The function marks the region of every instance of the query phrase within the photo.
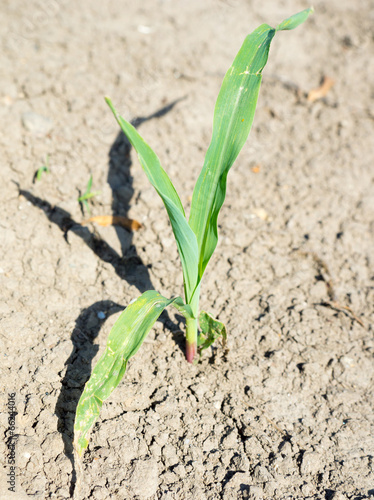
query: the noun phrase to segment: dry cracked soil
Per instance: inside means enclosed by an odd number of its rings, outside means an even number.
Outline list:
[[[119,110],[154,147],[188,211],[192,190],[210,140],[213,109],[222,78],[246,35],[264,21],[272,25],[309,6],[304,0],[111,1],[16,0],[2,2],[0,89],[1,135],[0,301],[1,387],[1,499],[45,498],[187,500],[240,499],[363,499],[374,497],[374,396],[373,392],[374,246],[374,3],[370,0],[315,0],[315,14],[296,31],[279,33],[272,44],[251,135],[229,175],[226,201],[219,219],[219,243],[203,282],[201,305],[228,325],[228,352],[217,346],[205,353],[200,363],[190,366],[184,359],[182,318],[171,311],[161,316],[136,357],[131,360],[123,381],[104,405],[80,468],[72,453],[72,433],[76,404],[116,318],[131,300],[152,287],[167,296],[182,294],[183,286],[177,251],[162,203],[147,180],[132,149],[120,133],[102,97],[109,94]],[[90,215],[83,215],[77,200],[92,173],[95,196],[90,203],[92,216],[118,215],[137,219],[144,227],[135,233],[118,226],[81,225]],[[310,94],[326,78],[335,83],[324,95]],[[48,161],[50,171],[36,181],[33,174]],[[11,458],[15,450],[15,492],[11,491]],[[13,431],[11,408],[17,412]]]

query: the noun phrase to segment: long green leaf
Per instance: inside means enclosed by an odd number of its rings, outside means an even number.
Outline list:
[[[277,30],[292,29],[305,20],[313,9],[308,9],[286,20],[275,29],[266,24],[262,25],[246,38],[233,63],[226,74],[216,103],[214,115],[212,139],[206,155],[203,168],[195,186],[193,194],[189,223],[197,238],[199,253],[199,280],[200,280],[217,244],[218,239],[217,226],[218,214],[225,199],[227,174],[245,142],[251,129],[258,97],[262,76],[262,71],[267,62],[270,45]]]
[[[188,304],[197,285],[198,273],[198,249],[196,237],[188,224],[181,201],[174,187],[165,171],[161,166],[159,159],[152,149],[142,138],[131,124],[118,115],[110,99],[105,98],[123,132],[137,152],[140,163],[148,178],[162,199],[166,208],[172,227],[175,237],[182,264],[186,300]]]
[[[190,308],[184,304],[180,297],[167,299],[155,291],[151,290],[144,293],[124,310],[114,325],[109,335],[106,348],[102,356],[96,365],[85,387],[77,406],[74,430],[74,446],[79,456],[88,446],[88,435],[98,417],[103,401],[107,399],[120,382],[125,372],[128,360],[137,352],[150,330],[160,315],[167,306],[172,304],[188,318],[192,312]]]

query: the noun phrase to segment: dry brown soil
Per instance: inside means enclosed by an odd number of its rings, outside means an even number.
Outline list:
[[[264,21],[273,25],[309,5],[303,0],[205,0],[158,0],[128,1],[17,0],[2,2],[0,87],[1,219],[0,307],[1,315],[1,499],[58,498],[107,499],[364,499],[374,495],[373,329],[374,309],[374,110],[374,6],[371,0],[315,0],[315,15],[296,31],[279,33],[273,43],[251,136],[229,175],[227,198],[219,220],[220,241],[203,283],[201,306],[228,324],[228,354],[219,347],[209,351],[195,367],[185,363],[183,348],[183,321],[171,311],[163,315],[130,365],[123,382],[103,406],[80,471],[72,456],[72,427],[78,399],[117,316],[131,300],[150,287],[168,296],[182,294],[182,277],[175,244],[163,205],[149,184],[134,153],[121,135],[102,97],[107,94],[157,152],[187,208],[210,138],[213,108],[222,78],[246,35]],[[84,226],[77,198],[93,173],[93,189],[101,192],[91,203],[91,215],[123,215],[139,220],[145,227],[134,234],[117,227]],[[16,494],[7,489],[9,441],[8,393],[16,393]],[[326,75],[336,82],[326,96],[311,103],[306,96]],[[33,184],[33,176],[49,154],[50,172]]]

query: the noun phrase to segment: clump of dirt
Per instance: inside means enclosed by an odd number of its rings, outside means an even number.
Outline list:
[[[1,187],[1,302],[2,457],[1,498],[8,499],[9,447],[8,394],[16,393],[16,498],[71,498],[81,473],[79,497],[96,500],[112,498],[157,499],[275,498],[356,499],[374,496],[374,408],[373,389],[374,248],[373,101],[373,5],[364,0],[356,10],[349,1],[315,2],[315,15],[296,31],[279,35],[272,47],[251,136],[229,176],[227,199],[219,220],[220,241],[202,286],[202,307],[226,323],[229,335],[227,356],[217,346],[192,368],[184,360],[181,317],[170,312],[163,315],[128,369],[124,380],[103,407],[80,471],[72,455],[72,433],[76,405],[93,366],[103,350],[110,327],[128,302],[150,287],[167,296],[183,293],[182,277],[170,226],[160,200],[146,180],[134,153],[119,131],[102,97],[109,94],[119,110],[153,146],[187,206],[210,139],[213,106],[223,77],[244,37],[264,21],[273,25],[306,6],[301,2],[268,2],[263,7],[243,0],[197,2],[74,2],[27,3],[17,0],[4,6],[1,26],[2,54],[0,109],[3,131],[0,142],[3,171]],[[112,215],[138,220],[143,227],[135,233],[118,226],[80,225],[89,217]],[[89,214],[82,215],[77,199],[92,173],[94,196]],[[335,82],[324,95],[307,100],[325,77]],[[50,171],[33,183],[34,173],[50,155]]]

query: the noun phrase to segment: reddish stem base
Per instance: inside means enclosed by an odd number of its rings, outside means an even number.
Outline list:
[[[189,343],[187,340],[186,345],[186,358],[189,363],[192,363],[197,352],[197,344],[196,342],[192,343]]]

